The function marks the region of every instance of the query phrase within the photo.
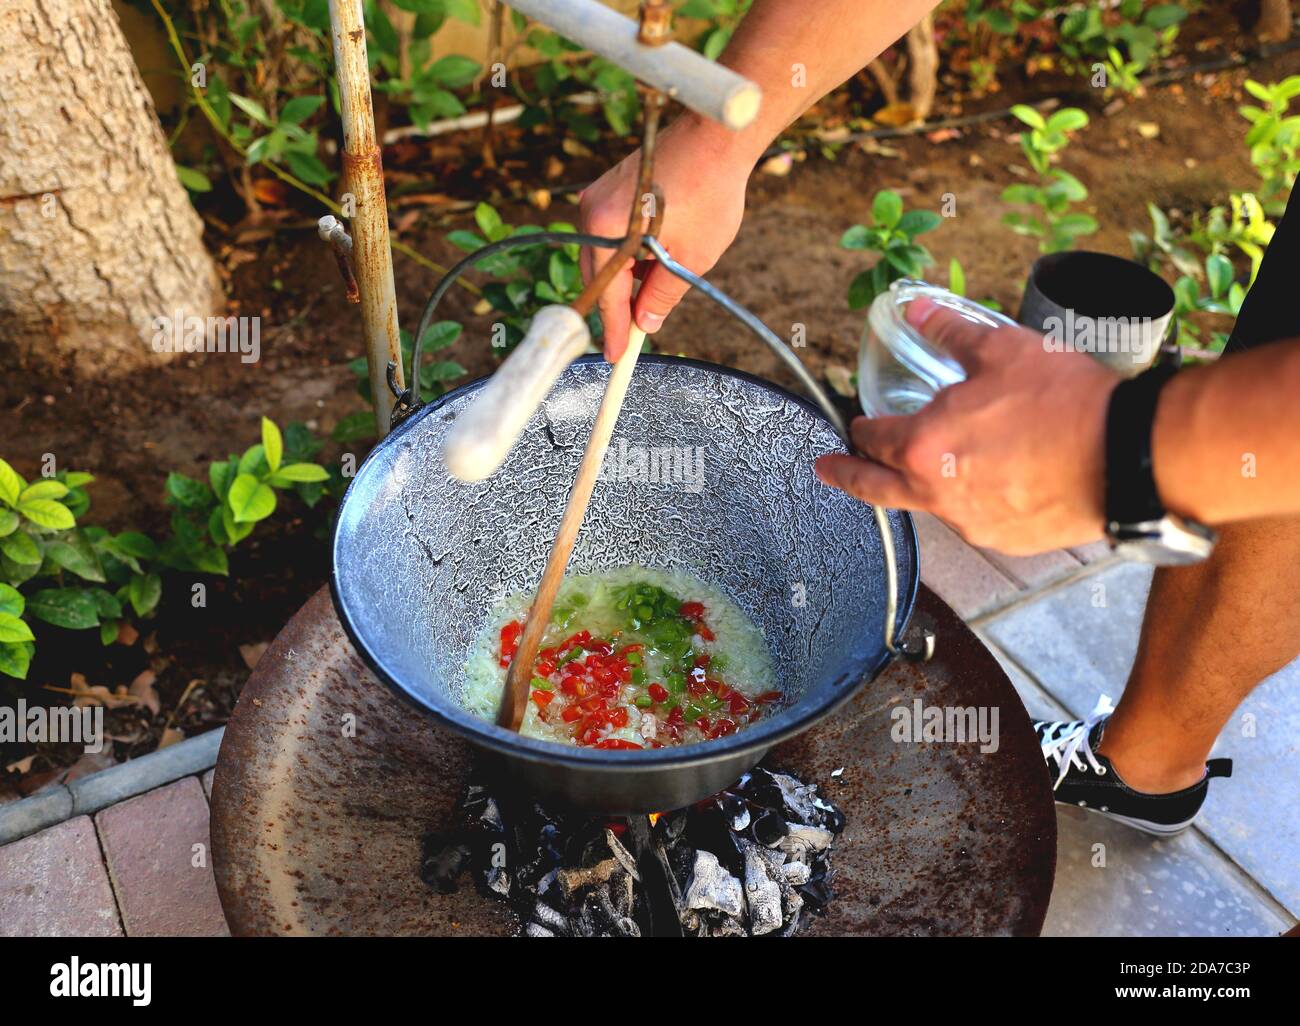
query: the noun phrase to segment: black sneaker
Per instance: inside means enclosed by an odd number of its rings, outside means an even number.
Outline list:
[[[1212,759],[1207,762],[1206,775],[1193,786],[1168,794],[1150,794],[1137,791],[1125,784],[1106,757],[1097,753],[1107,719],[1113,710],[1109,697],[1103,694],[1091,714],[1082,721],[1037,721],[1034,725],[1050,775],[1054,776],[1055,797],[1058,803],[1078,806],[1154,835],[1168,836],[1180,833],[1192,824],[1205,799],[1210,778],[1232,776],[1232,759]]]

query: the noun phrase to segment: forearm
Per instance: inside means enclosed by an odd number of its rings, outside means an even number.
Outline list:
[[[721,62],[760,85],[763,94],[761,110],[753,125],[734,133],[696,116],[686,114],[684,129],[717,155],[751,168],[776,137],[819,99],[844,82],[901,37],[933,7],[938,0],[809,0],[755,0],[721,57]]]
[[[1211,524],[1265,516],[1300,512],[1300,339],[1267,345],[1222,359],[1212,366],[1190,369],[1173,377],[1161,395],[1153,431],[1153,461],[1157,486],[1164,504],[1172,511]]]

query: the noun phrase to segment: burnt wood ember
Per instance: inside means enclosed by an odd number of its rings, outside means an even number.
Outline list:
[[[520,918],[525,936],[792,936],[805,914],[822,912],[831,900],[833,839],[843,830],[846,817],[811,784],[758,766],[727,790],[689,808],[631,820],[594,818],[573,811],[546,809],[478,768],[458,803],[460,826],[450,833],[423,837],[420,878],[438,893],[452,892],[467,869],[482,892],[507,902]]]

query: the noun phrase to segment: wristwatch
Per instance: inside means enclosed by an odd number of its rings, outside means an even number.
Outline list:
[[[1169,512],[1160,500],[1152,467],[1152,438],[1156,407],[1161,390],[1179,369],[1173,364],[1163,362],[1135,377],[1119,382],[1110,396],[1106,423],[1105,532],[1113,551],[1127,559],[1157,565],[1188,565],[1205,559],[1212,550],[1217,536],[1209,527]]]

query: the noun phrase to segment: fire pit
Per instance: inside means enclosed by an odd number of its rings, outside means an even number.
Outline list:
[[[484,893],[466,877],[453,893],[441,894],[421,880],[421,869],[449,836],[466,825],[461,800],[472,783],[505,803],[532,799],[479,775],[470,744],[414,713],[369,673],[347,640],[323,590],[288,624],[257,666],[228,725],[213,789],[212,838],[217,884],[231,929],[239,935],[510,935],[524,931],[531,920],[494,892]],[[930,935],[1037,934],[1045,915],[1055,866],[1055,820],[1050,786],[1024,708],[994,658],[950,609],[922,587],[913,617],[943,639],[934,660],[926,664],[895,663],[822,724],[773,749],[761,765],[817,787],[820,798],[844,817],[830,850],[832,898],[818,916],[805,898],[798,935]],[[919,701],[926,707],[999,709],[998,750],[981,754],[979,743],[916,743],[894,740],[892,711]],[[619,842],[640,874],[642,860],[630,826]],[[705,907],[708,933],[732,929]],[[651,932],[671,932],[671,920],[661,914]],[[586,862],[605,863],[597,843]],[[661,818],[654,832],[674,824]]]

